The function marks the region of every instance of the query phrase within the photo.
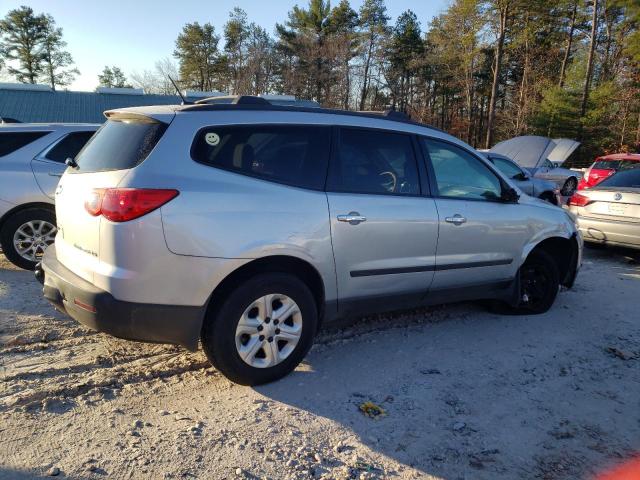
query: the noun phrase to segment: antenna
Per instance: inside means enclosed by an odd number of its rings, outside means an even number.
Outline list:
[[[192,102],[188,102],[184,97],[175,81],[168,75],[167,76],[168,78],[176,90],[182,101],[182,105],[189,104]]]

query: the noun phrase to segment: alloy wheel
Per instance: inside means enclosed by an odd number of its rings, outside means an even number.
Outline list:
[[[54,242],[55,237],[57,230],[55,225],[43,220],[32,220],[21,225],[15,232],[13,238],[13,245],[17,253],[23,258],[32,262],[36,262],[40,260],[46,248]]]
[[[302,331],[302,315],[299,307],[294,300],[284,294],[269,294],[255,300],[249,305],[239,320],[235,336],[236,350],[244,362],[255,368],[266,368],[275,366],[284,361],[295,349],[301,337]]]

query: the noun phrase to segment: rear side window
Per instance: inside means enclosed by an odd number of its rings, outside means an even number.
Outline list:
[[[76,156],[95,132],[91,131],[86,132],[76,132],[68,134],[49,150],[44,157],[45,159],[54,161],[64,163],[67,158],[75,158]]]
[[[418,195],[420,191],[419,176],[411,136],[375,130],[341,128],[340,133],[340,139],[331,169],[327,188],[332,191],[367,194]]]
[[[167,127],[165,124],[148,119],[137,119],[110,119],[102,126],[80,152],[77,156],[76,161],[79,167],[77,171],[83,173],[116,170],[130,169],[144,161],[163,135]]]
[[[236,172],[246,175],[305,188],[321,190],[324,186],[330,149],[331,133],[330,127],[303,126],[288,126],[253,125],[241,126],[208,127],[198,132],[191,149],[192,158],[199,163]]]
[[[37,132],[0,132],[0,157],[10,154],[44,136],[49,134],[51,132],[45,131],[41,131]]]

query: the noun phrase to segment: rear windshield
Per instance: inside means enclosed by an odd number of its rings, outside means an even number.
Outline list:
[[[632,169],[623,170],[608,178],[601,182],[596,188],[603,187],[629,187],[640,188],[640,168],[634,168]]]
[[[49,131],[40,131],[36,132],[0,132],[0,157],[5,156],[16,151],[21,148],[50,133]]]
[[[166,125],[152,120],[130,119],[112,119],[105,123],[78,154],[76,161],[79,166],[78,170],[83,173],[105,171],[129,169],[139,165],[146,158],[165,132]]]

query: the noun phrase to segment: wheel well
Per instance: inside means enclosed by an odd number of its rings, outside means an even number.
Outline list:
[[[211,295],[208,310],[211,311],[219,306],[222,300],[228,296],[234,289],[250,278],[258,274],[267,273],[286,273],[294,275],[307,285],[314,297],[318,310],[319,319],[321,319],[324,309],[324,285],[321,277],[317,270],[309,263],[296,257],[278,255],[261,258],[254,260],[240,267],[227,276],[215,289]]]
[[[12,216],[18,212],[34,208],[38,208],[51,210],[55,213],[55,208],[53,204],[46,203],[42,202],[35,202],[31,203],[23,204],[17,206],[5,213],[5,215],[0,218],[0,230],[6,221]]]
[[[573,282],[577,261],[578,247],[576,238],[573,236],[568,239],[560,237],[553,237],[546,239],[535,246],[531,253],[541,250],[550,255],[555,261],[559,269],[561,284],[570,287]]]

